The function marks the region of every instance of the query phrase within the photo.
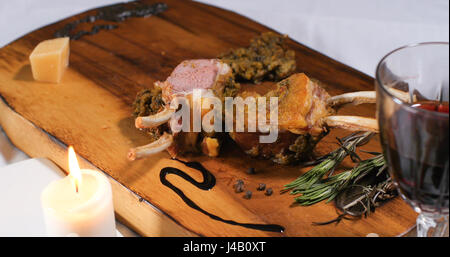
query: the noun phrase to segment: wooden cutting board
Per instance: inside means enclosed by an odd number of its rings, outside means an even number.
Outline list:
[[[53,38],[54,33],[66,24],[97,12],[92,10],[55,23],[32,32],[0,49],[0,123],[14,144],[33,157],[47,157],[66,170],[66,145],[72,145],[83,158],[83,166],[98,168],[110,176],[112,182],[117,216],[142,235],[261,236],[364,236],[369,233],[377,233],[383,236],[396,236],[408,231],[415,223],[416,214],[399,197],[385,204],[368,217],[353,221],[345,220],[337,225],[315,226],[311,222],[331,220],[337,215],[333,204],[320,203],[309,207],[292,206],[293,197],[288,194],[278,194],[281,188],[309,169],[295,166],[279,166],[270,161],[251,159],[231,143],[227,144],[219,158],[191,157],[187,159],[199,161],[216,176],[217,185],[209,191],[203,191],[177,176],[169,175],[168,179],[203,209],[222,218],[244,223],[279,224],[286,228],[284,233],[268,232],[228,224],[215,220],[188,206],[173,191],[161,184],[159,176],[161,169],[168,166],[180,168],[199,181],[202,174],[170,159],[166,152],[146,159],[131,162],[125,157],[129,148],[150,142],[145,134],[135,129],[131,105],[137,92],[152,85],[155,80],[164,80],[176,65],[185,59],[212,58],[229,49],[248,45],[251,38],[271,29],[237,14],[196,2],[163,0],[170,7],[163,14],[144,18],[131,18],[117,24],[118,28],[71,41],[70,65],[60,84],[41,83],[32,80],[28,57],[34,47],[42,40]],[[325,56],[292,40],[288,40],[288,45],[296,54],[298,72],[303,72],[322,81],[331,95],[360,90],[374,89],[372,78]],[[335,149],[335,137],[347,135],[347,131],[335,130],[316,147],[318,152],[324,153]],[[342,109],[342,114],[374,115],[374,104]],[[243,199],[243,194],[235,194],[232,186],[237,179],[242,179],[253,194],[252,200]],[[255,190],[259,182],[273,188],[275,193],[269,197]],[[379,141],[376,137],[364,149],[380,152]],[[252,166],[258,173],[249,176],[245,171]]]

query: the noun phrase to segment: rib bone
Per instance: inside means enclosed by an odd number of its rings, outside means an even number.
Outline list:
[[[332,107],[341,106],[347,104],[352,104],[357,105],[365,103],[376,103],[376,91],[359,91],[357,92],[347,93],[331,97],[327,100],[327,104]],[[401,100],[408,103],[411,102],[410,99],[409,93],[407,92],[392,88],[389,88],[390,93]],[[416,102],[415,96],[412,102]]]
[[[374,91],[358,91],[360,92],[355,92],[347,93],[335,96],[329,98],[327,102],[328,105],[333,107],[335,106],[339,106],[350,103],[356,105],[364,103],[375,103],[376,99],[376,92]]]
[[[141,117],[136,118],[135,123],[136,128],[141,128],[139,129],[146,128],[151,128],[156,127],[169,121],[172,115],[175,111],[173,109],[165,108],[164,110],[154,115],[147,116]]]
[[[417,101],[416,95],[414,95],[412,96],[412,100],[411,102],[411,98],[408,92],[407,92],[392,88],[389,88],[388,91],[397,98],[403,101],[404,102],[409,103],[413,103]]]
[[[378,124],[376,119],[356,116],[344,116],[332,115],[334,116],[329,116],[324,118],[323,121],[330,127],[334,127],[346,129],[352,131],[363,131],[378,132]]]
[[[159,139],[147,145],[142,146],[131,149],[130,150],[128,154],[128,159],[132,161],[136,159],[142,158],[148,156],[161,152],[165,150],[172,145],[173,141],[173,137],[171,134],[165,133],[159,138]]]

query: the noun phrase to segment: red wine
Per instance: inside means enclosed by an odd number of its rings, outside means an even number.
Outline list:
[[[382,142],[384,146],[385,155],[390,165],[390,170],[398,186],[400,193],[409,200],[412,205],[431,211],[441,211],[448,212],[449,204],[449,118],[444,115],[434,115],[430,112],[415,112],[408,108],[399,108],[392,112],[379,113],[379,117],[383,121],[380,127]],[[435,112],[444,113],[448,113],[448,102],[442,103],[434,101],[421,101],[413,105],[413,107]]]
[[[427,110],[432,111],[444,113],[449,113],[449,107],[448,102],[440,103],[436,101],[423,101],[425,102],[420,102],[413,105],[411,106],[418,108]]]
[[[415,160],[407,157],[392,148],[388,150],[388,157],[395,180],[401,193],[408,199],[412,201],[423,209],[437,211],[441,209],[449,208],[449,173],[448,164],[443,163],[433,164],[427,163],[427,160]],[[446,167],[440,165],[447,165]]]

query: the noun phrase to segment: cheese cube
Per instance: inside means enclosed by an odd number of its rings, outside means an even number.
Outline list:
[[[32,52],[29,57],[31,65],[32,72],[34,79],[38,81],[58,83],[60,82],[63,74],[69,62],[69,37],[65,37],[63,38],[59,38],[48,40],[43,41],[38,44]]]

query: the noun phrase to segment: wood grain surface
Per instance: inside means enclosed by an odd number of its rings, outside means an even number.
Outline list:
[[[367,218],[351,221],[346,219],[337,225],[313,226],[311,222],[331,220],[337,215],[333,204],[320,203],[309,207],[292,206],[293,196],[278,193],[283,186],[309,169],[295,166],[280,166],[269,161],[252,159],[244,154],[232,143],[227,143],[220,157],[191,156],[187,159],[199,161],[216,176],[217,184],[211,191],[201,191],[177,176],[169,176],[168,179],[205,210],[223,218],[245,223],[278,224],[286,228],[284,233],[266,232],[223,223],[212,219],[188,206],[172,191],[160,183],[159,174],[162,167],[172,166],[187,171],[194,179],[201,180],[200,173],[170,159],[165,152],[149,158],[132,162],[127,160],[126,155],[129,148],[149,143],[148,137],[134,127],[131,105],[137,92],[152,85],[156,80],[164,80],[178,63],[186,59],[212,58],[229,49],[248,45],[251,38],[271,29],[232,12],[190,1],[162,0],[169,5],[168,10],[157,16],[142,18],[131,18],[118,24],[118,28],[71,41],[70,64],[60,84],[40,83],[32,79],[28,57],[32,50],[40,41],[51,38],[57,29],[88,14],[94,14],[95,10],[74,16],[32,32],[0,49],[0,94],[4,103],[0,110],[0,124],[14,143],[32,157],[48,157],[64,168],[66,155],[62,154],[66,145],[73,145],[78,153],[90,164],[107,173],[118,186],[114,188],[116,213],[129,225],[142,235],[259,236],[364,236],[369,233],[377,233],[382,236],[396,236],[405,232],[414,225],[416,216],[412,209],[398,197],[379,208]],[[297,70],[322,81],[331,95],[360,90],[373,90],[372,78],[325,56],[294,41],[288,39],[288,46],[296,52]],[[334,138],[350,133],[342,130],[334,130],[317,147],[318,153],[328,152],[336,147]],[[374,116],[375,105],[342,108],[341,113]],[[243,179],[248,188],[254,192],[251,200],[244,199],[242,194],[235,194],[232,186],[237,179]],[[275,193],[269,197],[255,190],[259,182],[273,188]],[[363,149],[380,151],[379,138],[375,138]],[[258,173],[250,176],[245,172],[248,167],[254,167]],[[154,228],[170,226],[165,233],[158,234]],[[158,212],[151,206],[137,201],[141,197],[158,208]],[[127,198],[128,189],[140,197]],[[50,151],[56,147],[54,140],[45,140],[46,136],[54,138],[59,150]],[[155,214],[158,218],[152,219],[148,212]],[[35,136],[33,131],[43,133]],[[11,122],[11,117],[15,117],[15,122]],[[344,166],[352,165],[347,161]]]

